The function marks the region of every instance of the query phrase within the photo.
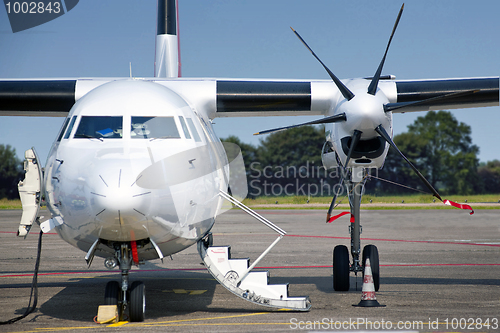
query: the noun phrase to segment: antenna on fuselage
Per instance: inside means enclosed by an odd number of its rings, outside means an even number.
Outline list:
[[[129,68],[130,74],[130,78],[132,78],[132,69],[131,62],[129,62]]]

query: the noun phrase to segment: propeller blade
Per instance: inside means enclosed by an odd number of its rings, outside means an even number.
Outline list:
[[[253,135],[269,134],[269,133],[281,131],[293,128],[307,125],[322,124],[329,123],[333,123],[342,121],[346,121],[346,117],[345,113],[341,113],[336,115],[323,118],[318,120],[312,121],[305,123],[294,125],[284,127],[273,129],[262,131],[256,133]]]
[[[344,171],[346,169],[348,164],[350,160],[355,147],[356,147],[360,139],[362,132],[357,130],[354,130],[354,132],[352,136],[350,148],[348,153],[344,167]]]
[[[368,94],[375,95],[376,93],[377,88],[378,84],[385,61],[389,48],[395,32],[398,25],[404,8],[404,4],[403,4],[400,10],[392,31],[390,38],[385,51],[384,55],[374,76],[368,88]]]
[[[427,180],[418,170],[406,157],[398,148],[392,140],[389,135],[386,131],[382,126],[383,125],[379,125],[375,130],[381,137],[393,147],[410,166],[427,187],[433,194],[433,195],[441,201],[443,201],[439,194],[434,188]]]
[[[352,155],[352,153],[357,145],[360,139],[362,132],[357,130],[354,130],[351,140],[351,144],[349,150],[343,170],[342,176],[341,180],[339,184],[342,186],[344,180],[347,175],[346,169]],[[327,213],[327,218],[325,222],[330,223],[337,218],[346,214],[348,214],[348,212],[344,212],[332,218],[331,214],[334,208],[336,199],[338,195],[337,191],[333,198]]]
[[[392,112],[396,110],[399,110],[398,112],[405,112],[404,110],[400,110],[407,107],[417,106],[423,104],[430,103],[428,102],[444,101],[448,99],[451,99],[477,93],[481,90],[470,90],[468,91],[451,93],[439,96],[426,99],[419,101],[412,102],[394,103],[389,103],[384,105],[384,112]]]
[[[338,195],[338,192],[336,191],[334,196],[329,207],[327,214],[326,222],[328,223],[330,222],[331,214],[335,206],[336,199]],[[342,188],[343,182],[344,179],[342,177],[339,183],[341,189]]]
[[[342,94],[347,100],[351,100],[354,96],[354,95],[330,70],[320,59],[308,45],[300,35],[291,27],[290,27],[295,34],[308,49],[312,54],[320,63],[328,73]]]

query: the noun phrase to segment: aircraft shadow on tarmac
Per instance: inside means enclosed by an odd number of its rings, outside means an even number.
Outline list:
[[[160,270],[150,271],[152,265],[150,264],[147,271],[131,271],[129,284],[139,279],[146,284],[146,319],[154,319],[201,311],[207,312],[244,313],[252,313],[256,311],[273,311],[273,309],[260,307],[239,299],[224,289],[222,293],[228,293],[223,297],[232,303],[227,306],[213,305],[215,288],[224,288],[205,270],[199,272],[193,271],[168,270],[161,266]],[[39,293],[44,294],[44,288],[51,287],[62,287],[63,289],[39,306],[37,315],[43,315],[66,320],[83,321],[87,322],[96,316],[98,307],[103,303],[105,284],[112,280],[120,281],[119,271],[114,271],[114,274],[103,276],[87,278],[72,277],[68,282],[58,283],[39,283]]]
[[[135,271],[130,274],[130,283],[137,280],[143,281],[146,286],[146,318],[152,319],[174,315],[184,312],[207,311],[209,306],[212,302],[217,283],[209,274],[198,272],[183,272],[166,270],[162,272],[141,272]],[[62,284],[49,284],[53,286],[63,287],[64,288],[41,305],[39,311],[44,315],[60,319],[83,321],[88,321],[97,315],[98,306],[103,304],[105,284],[109,281],[114,280],[119,281],[119,274],[90,278],[74,278]],[[39,293],[43,293],[46,284],[41,284]]]
[[[415,285],[419,284],[428,285],[475,285],[492,286],[496,285],[500,286],[500,279],[485,279],[477,278],[479,279],[463,278],[464,279],[456,278],[451,278],[443,277],[439,278],[431,277],[426,278],[422,277],[387,277],[385,278],[381,277],[381,286],[384,284],[408,284]]]
[[[169,270],[150,263],[145,271],[131,271],[130,282],[141,279],[146,285],[146,319],[154,319],[202,311],[206,312],[245,313],[251,313],[257,311],[274,311],[270,308],[260,307],[238,299],[227,291],[223,290],[223,302],[228,301],[227,307],[222,303],[214,304],[215,289],[219,285],[207,271],[195,271]],[[119,272],[115,270],[113,274],[101,275],[94,277],[73,277],[63,282],[45,282],[49,279],[43,276],[39,281],[39,294],[41,299],[50,292],[50,288],[63,288],[44,303],[40,302],[37,311],[30,321],[36,322],[39,316],[46,316],[66,320],[90,322],[96,315],[98,306],[102,304],[105,285],[110,280],[119,280]],[[435,277],[381,277],[381,289],[386,285],[500,285],[500,279],[482,279]],[[324,276],[272,276],[270,280],[271,284],[290,283],[292,296],[299,296],[300,292],[295,292],[303,285],[315,285],[319,292],[333,294],[332,275]],[[351,275],[349,292],[360,292],[362,287],[362,279],[360,273],[357,278]],[[31,284],[3,284],[0,288],[11,288],[28,289]],[[25,308],[16,310],[16,314],[24,314]],[[28,301],[29,294],[25,294]],[[312,299],[314,308],[314,297]]]
[[[500,285],[500,279],[483,279],[479,278],[475,279],[468,278],[453,278],[441,277],[437,278],[433,277],[383,277],[382,275],[380,282],[381,286],[381,290],[384,290],[384,285],[476,285],[489,286]],[[305,277],[301,276],[293,277],[277,277],[271,278],[271,283],[276,283],[276,284],[289,282],[292,289],[294,285],[305,284],[311,284],[315,285],[318,291],[326,293],[339,293],[333,290],[333,277],[331,276],[309,276]],[[350,275],[350,287],[349,292],[357,292],[362,290],[363,279],[361,273],[357,277]]]

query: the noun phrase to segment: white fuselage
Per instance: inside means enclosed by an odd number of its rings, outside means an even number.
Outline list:
[[[222,200],[218,193],[228,189],[229,169],[226,153],[219,139],[215,136],[207,112],[213,118],[215,101],[205,97],[215,91],[215,82],[207,81],[188,90],[189,81],[160,81],[156,83],[148,80],[124,79],[99,85],[84,94],[72,108],[61,131],[52,148],[45,167],[44,188],[47,205],[52,215],[58,222],[57,231],[65,241],[85,251],[89,250],[96,240],[100,239],[103,245],[98,248],[96,255],[105,257],[112,255],[112,242],[149,241],[158,245],[163,255],[168,255],[182,250],[198,241],[211,229],[217,215],[222,212]],[[352,100],[339,101],[327,109],[326,103],[315,102],[315,110],[328,116],[345,112],[347,120],[336,124],[327,124],[327,138],[343,164],[346,159],[346,142],[355,130],[361,131],[360,151],[354,153],[348,167],[382,167],[389,147],[383,141],[375,154],[372,150],[380,138],[373,129],[380,124],[392,135],[392,114],[383,112],[383,104],[390,100],[381,89],[375,96],[366,94],[367,80],[351,80],[348,85],[356,95]],[[139,247],[140,260],[158,259],[158,253],[151,246]],[[332,88],[331,83],[326,82],[321,85]],[[330,98],[328,94],[323,94],[324,99]]]
[[[97,239],[107,242],[125,242],[151,239],[158,245],[164,255],[175,253],[193,244],[210,230],[223,203],[218,191],[227,189],[227,159],[221,143],[215,136],[209,120],[197,112],[182,98],[170,89],[155,83],[130,79],[111,82],[94,89],[78,101],[71,110],[65,124],[51,150],[45,168],[45,196],[49,210],[54,217],[58,216],[64,222],[55,229],[65,241],[86,252]],[[139,248],[139,258],[147,260],[159,257],[151,247]],[[104,257],[111,254],[101,248],[95,254]]]

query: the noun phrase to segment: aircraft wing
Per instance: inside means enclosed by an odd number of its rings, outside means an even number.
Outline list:
[[[305,80],[203,79],[170,79],[146,78],[145,80],[157,82],[175,91],[199,108],[203,109],[210,118],[223,117],[274,116],[309,115],[325,115],[334,109],[341,95],[333,82],[326,80],[309,81]],[[406,112],[499,106],[499,76],[486,78],[470,78],[423,80],[382,80],[379,86],[389,98],[390,102],[387,106],[387,111],[398,112]],[[75,102],[95,87],[120,78],[81,78],[77,79],[0,79],[0,115],[9,116],[58,116],[65,117]],[[363,79],[343,80],[349,86],[350,82]]]
[[[104,79],[42,79],[0,79],[0,116],[33,116],[56,117],[66,117],[71,108],[78,99],[94,88],[98,86],[113,80],[112,78]]]
[[[397,103],[391,105],[394,109],[391,112],[405,112],[420,111],[441,110],[495,106],[499,105],[499,77],[484,78],[450,79],[428,80],[396,81],[397,93]]]
[[[274,82],[264,81],[217,81],[217,108],[216,113],[218,117],[251,116],[305,115],[326,114],[329,108],[334,107],[341,94],[331,81]],[[499,77],[475,78],[399,81],[388,80],[380,82],[380,88],[390,100],[388,111],[399,112],[425,111],[436,110],[493,106],[499,106]],[[345,80],[346,85],[349,86],[349,81]]]

